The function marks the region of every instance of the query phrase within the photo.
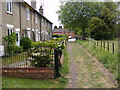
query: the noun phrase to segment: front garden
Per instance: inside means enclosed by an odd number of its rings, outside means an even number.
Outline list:
[[[65,73],[69,71],[68,68],[68,63],[67,54],[65,49],[66,43],[66,37],[55,38],[51,40],[47,41],[30,42],[32,41],[27,37],[23,37],[21,40],[20,44],[21,46],[19,47],[15,45],[15,35],[14,33],[9,36],[4,37],[7,43],[7,54],[4,56],[2,58],[3,66],[2,64],[3,74],[3,85],[2,83],[3,88],[31,88],[29,87],[43,88],[54,87],[62,87],[66,86],[62,84],[64,84],[68,81],[67,80],[63,75],[67,76],[66,75],[69,73]],[[30,86],[34,83],[32,83],[33,79],[26,79],[29,78],[36,78],[38,77],[40,79],[44,78],[44,80],[33,80],[36,81],[36,85]],[[64,62],[63,62],[64,64],[62,64],[60,60],[62,55],[64,55]],[[53,79],[53,78],[57,78],[60,77],[61,75],[61,78],[54,80],[47,80],[49,77]],[[31,82],[31,83],[26,84],[28,81]],[[39,86],[40,82],[42,84]],[[17,49],[15,48],[13,47],[17,47]],[[62,68],[59,67],[63,66],[62,67]],[[64,53],[62,52],[65,51]],[[29,74],[24,74],[27,73]],[[38,71],[37,69],[38,67]],[[46,80],[45,78],[46,76]],[[9,40],[10,39],[12,40]],[[53,71],[50,71],[51,70]],[[50,76],[51,75],[53,76]],[[8,77],[9,76],[11,77]],[[23,78],[25,79],[22,79]]]

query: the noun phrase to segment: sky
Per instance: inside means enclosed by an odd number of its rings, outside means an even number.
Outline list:
[[[44,12],[44,16],[53,23],[53,28],[56,24],[56,26],[60,26],[60,22],[58,20],[58,14],[56,13],[58,9],[59,10],[60,3],[59,0],[36,0],[37,4],[37,10],[39,10],[39,8],[42,4],[43,6]],[[27,2],[30,4],[30,0],[24,0]]]

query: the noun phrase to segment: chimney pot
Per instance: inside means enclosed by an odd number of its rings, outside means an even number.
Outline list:
[[[41,4],[39,11],[41,15],[42,14],[43,16],[43,9]]]

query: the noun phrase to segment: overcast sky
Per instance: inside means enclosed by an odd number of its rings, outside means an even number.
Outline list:
[[[53,28],[55,25],[59,26],[60,24],[60,22],[58,22],[58,16],[56,12],[58,10],[59,10],[60,3],[59,0],[36,0],[37,2],[37,10],[39,10],[40,5],[43,5],[44,11],[44,16],[48,19],[53,23]],[[27,2],[30,4],[30,0],[24,0]]]

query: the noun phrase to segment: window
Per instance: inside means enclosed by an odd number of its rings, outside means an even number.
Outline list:
[[[12,28],[8,28],[8,34],[9,36],[12,32],[13,34],[13,29]]]
[[[9,36],[11,33],[13,33],[13,27],[15,26],[8,24],[7,25],[7,32]]]
[[[18,37],[19,37],[17,32],[16,34],[16,42],[20,41],[19,40]]]
[[[29,20],[30,20],[30,11],[26,6],[26,19]]]
[[[44,26],[44,19],[42,17],[42,26]]]
[[[37,25],[37,18],[38,20],[37,16],[37,12],[35,15],[35,22]]]
[[[12,0],[6,0],[6,5],[7,13],[13,14],[12,13]]]

